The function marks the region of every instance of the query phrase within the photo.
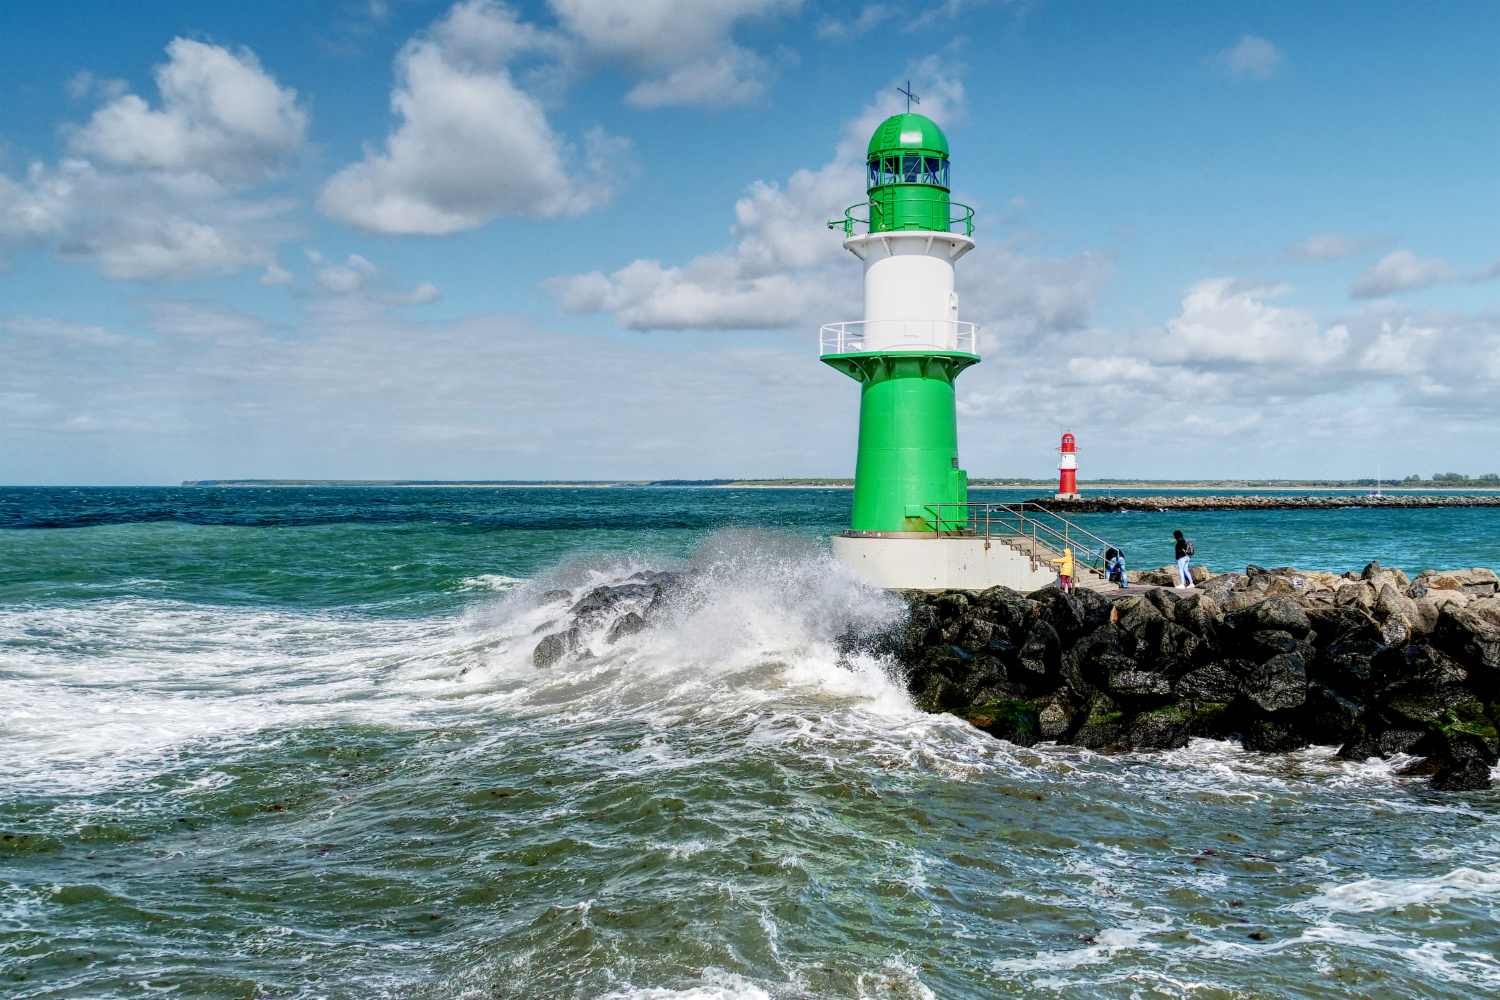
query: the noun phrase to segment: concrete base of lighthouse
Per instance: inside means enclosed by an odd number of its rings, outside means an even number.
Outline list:
[[[999,584],[1024,593],[1040,589],[1058,581],[1056,565],[1034,562],[1029,555],[1010,546],[1002,539],[964,536],[876,537],[833,535],[831,548],[838,562],[862,583],[886,589],[941,590],[949,589],[982,590]]]

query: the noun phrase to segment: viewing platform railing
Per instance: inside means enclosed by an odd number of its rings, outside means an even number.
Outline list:
[[[978,326],[973,323],[951,320],[870,320],[828,324],[820,327],[820,354],[824,356],[855,353],[873,350],[889,351],[949,351],[978,355]]]
[[[1033,503],[1006,504],[989,502],[985,503],[941,504],[923,505],[923,510],[931,512],[931,522],[946,528],[935,533],[941,536],[975,536],[987,539],[997,538],[1018,539],[1026,546],[1033,561],[1045,561],[1061,553],[1062,548],[1072,548],[1076,564],[1104,573],[1105,550],[1112,547],[1109,543],[1057,514]]]
[[[848,239],[856,234],[856,226],[864,226],[867,234],[870,230],[870,201],[865,201],[848,207],[842,220],[831,221],[826,225],[831,229],[841,229]],[[965,204],[949,201],[949,215],[944,232],[953,232],[955,224],[960,227],[965,236],[972,237],[974,228],[973,221],[975,209]],[[863,217],[858,217],[853,213],[862,208],[866,210]],[[889,230],[894,233],[902,230]]]

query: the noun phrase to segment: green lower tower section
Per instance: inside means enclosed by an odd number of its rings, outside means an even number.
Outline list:
[[[980,359],[967,353],[920,354],[908,352],[871,352],[823,356],[823,361],[861,382],[861,409],[852,530],[864,532],[925,532],[961,530],[967,522],[965,510],[957,507],[939,511],[935,505],[967,503],[967,474],[958,467],[955,380],[960,372]]]

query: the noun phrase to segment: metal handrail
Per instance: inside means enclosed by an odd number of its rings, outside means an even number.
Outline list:
[[[995,502],[981,503],[951,503],[923,505],[924,509],[933,511],[938,536],[971,535],[988,539],[1001,535],[1011,537],[1031,538],[1031,558],[1039,562],[1038,543],[1052,548],[1050,543],[1061,542],[1063,546],[1073,550],[1075,561],[1095,570],[1103,571],[1105,561],[1104,550],[1117,547],[1042,506],[1028,502],[1011,505]],[[943,526],[963,524],[962,528]]]
[[[820,354],[824,356],[862,352],[868,350],[923,350],[952,351],[977,355],[979,326],[973,323],[954,320],[866,320],[827,324],[820,327]],[[871,338],[881,343],[881,347],[866,347]]]
[[[829,229],[842,229],[847,239],[853,237],[856,225],[864,225],[868,234],[870,223],[870,212],[866,211],[863,218],[857,217],[853,214],[856,209],[864,208],[868,210],[872,204],[869,200],[846,207],[843,220],[834,220],[827,223]],[[951,232],[954,223],[963,223],[964,235],[972,238],[974,229],[973,221],[975,210],[968,205],[949,200],[948,205],[950,210],[944,231]],[[956,217],[951,210],[958,209],[962,212]],[[890,230],[895,233],[901,230]]]

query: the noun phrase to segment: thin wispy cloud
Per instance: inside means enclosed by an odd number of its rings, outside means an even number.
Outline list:
[[[1263,80],[1272,77],[1282,70],[1286,61],[1283,51],[1263,37],[1245,33],[1238,43],[1217,53],[1213,60],[1223,72],[1234,78]]]
[[[1351,236],[1338,233],[1324,233],[1309,238],[1292,245],[1285,250],[1285,256],[1296,261],[1335,261],[1352,257],[1388,246],[1392,242],[1391,238],[1383,235]]]
[[[1351,298],[1362,299],[1383,297],[1400,292],[1411,291],[1463,280],[1463,272],[1440,257],[1422,259],[1405,249],[1398,249],[1383,257],[1372,265],[1351,284],[1349,292]]]

